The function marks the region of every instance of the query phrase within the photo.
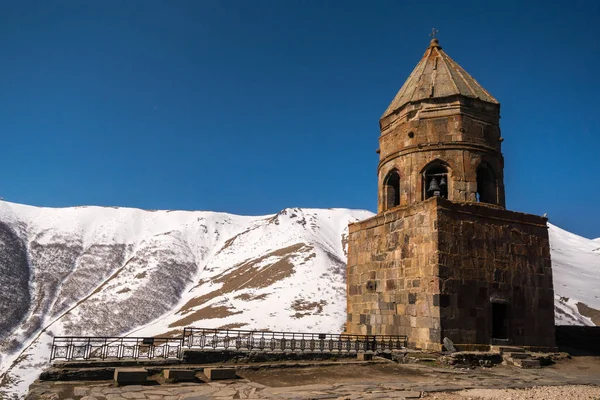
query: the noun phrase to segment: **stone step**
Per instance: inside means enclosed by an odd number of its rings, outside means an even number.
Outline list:
[[[204,368],[204,374],[208,380],[229,380],[237,378],[236,370],[233,368]]]
[[[144,368],[116,368],[114,372],[114,381],[119,385],[123,385],[142,384],[146,383],[148,374],[147,370]]]
[[[500,354],[508,353],[512,352],[517,353],[521,353],[525,352],[524,348],[523,347],[507,346],[501,346],[497,349],[499,349]]]
[[[503,356],[508,357],[514,359],[526,359],[530,358],[530,355],[528,353],[522,352],[507,352],[509,353],[504,353]]]

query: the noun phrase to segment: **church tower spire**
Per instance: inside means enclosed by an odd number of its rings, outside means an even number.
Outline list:
[[[448,56],[434,36],[423,56],[380,119],[380,161],[378,167],[379,191],[378,211],[382,212],[396,206],[412,204],[434,196],[440,196],[457,202],[481,202],[504,207],[503,162],[499,122],[500,103],[457,63]]]

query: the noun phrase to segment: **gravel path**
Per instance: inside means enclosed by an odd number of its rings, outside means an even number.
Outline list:
[[[451,393],[431,393],[425,396],[426,399],[447,400],[600,400],[600,387],[594,386],[582,386],[569,385],[567,386],[555,386],[535,387],[523,389],[472,389]]]

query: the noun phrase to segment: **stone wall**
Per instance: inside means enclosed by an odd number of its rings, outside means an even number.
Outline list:
[[[458,204],[441,200],[437,209],[440,291],[440,315],[442,322],[442,337],[448,337],[457,344],[492,343],[492,303],[504,304],[507,311],[506,327],[510,344],[537,347],[554,347],[554,302],[552,272],[546,218],[538,216],[514,212],[479,204]]]
[[[364,221],[350,225],[349,230],[347,281],[348,318],[346,328],[347,333],[377,335],[407,335],[410,347],[424,348],[440,350],[439,297],[439,283],[438,274],[436,218],[436,203],[433,199],[410,206],[399,208],[376,216]]]
[[[432,199],[402,207],[398,207],[361,222],[350,225],[347,278],[348,292],[348,307],[347,332],[356,334],[407,335],[410,347],[440,351],[443,337],[448,337],[458,344],[492,344],[492,303],[507,304],[508,334],[512,344],[545,347],[554,347],[553,289],[546,218],[504,210],[500,207],[473,203],[455,203],[439,198]]]

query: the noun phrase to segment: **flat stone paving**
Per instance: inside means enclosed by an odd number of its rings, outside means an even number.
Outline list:
[[[582,385],[592,398],[600,398],[600,359],[594,356],[593,360],[567,360],[556,365],[536,370],[522,370],[515,367],[500,366],[467,370],[412,364],[405,365],[392,363],[362,366],[337,366],[297,368],[265,368],[257,370],[239,370],[240,379],[225,381],[170,384],[138,385],[116,387],[110,382],[37,382],[31,389],[28,400],[115,400],[138,399],[177,400],[228,399],[373,399],[452,398],[491,399],[495,397],[480,397],[468,390],[474,389],[503,390],[509,388],[545,387],[563,385],[566,394],[561,394],[560,399],[566,400],[583,398],[580,389]],[[572,393],[574,397],[569,397],[567,393]],[[548,388],[551,393],[556,389]]]

